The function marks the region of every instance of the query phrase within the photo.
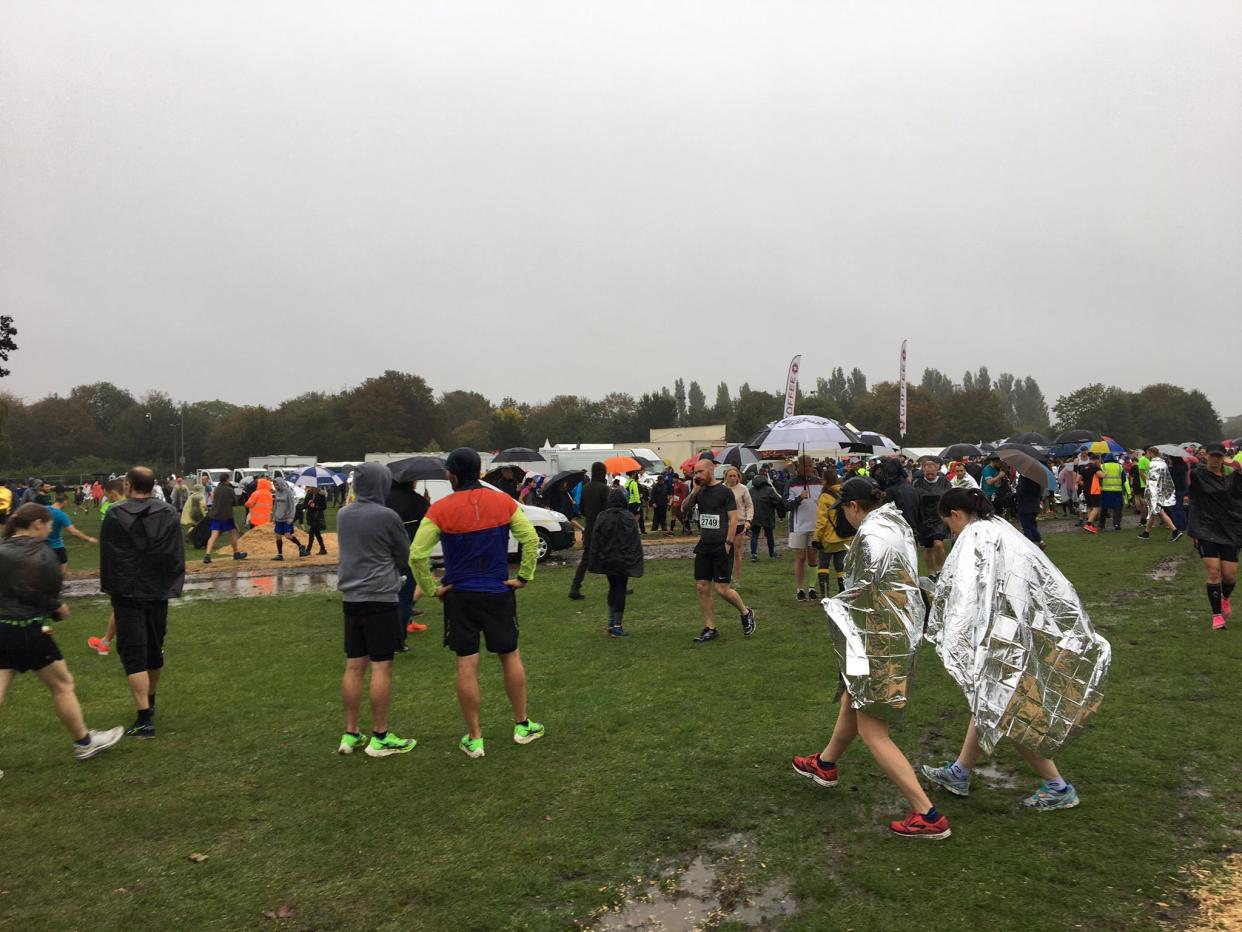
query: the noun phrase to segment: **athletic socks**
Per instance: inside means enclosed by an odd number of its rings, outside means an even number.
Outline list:
[[[1222,600],[1223,594],[1221,584],[1212,584],[1208,583],[1206,587],[1208,599],[1212,610],[1213,615],[1222,615]]]
[[[373,735],[376,740],[381,741],[385,740],[387,736],[388,732],[387,730],[381,732],[379,731],[373,731]]]
[[[960,762],[954,762],[948,769],[949,773],[953,776],[954,779],[964,781],[969,780],[971,770],[961,765]]]
[[[516,725],[524,727],[529,727],[529,719],[525,719],[519,722],[515,722],[515,726]]]
[[[1059,775],[1057,778],[1048,780],[1046,782],[1049,788],[1056,792],[1061,793],[1065,792],[1070,784],[1061,777]]]
[[[153,721],[153,709],[149,708],[147,709],[138,710],[138,724],[145,724]]]
[[[818,762],[821,767],[826,770],[832,770],[835,766],[835,762],[830,762],[823,759],[822,755],[817,757]]]
[[[87,735],[75,741],[76,745],[84,747],[88,746],[91,742],[91,737],[89,731],[88,731]]]
[[[1230,599],[1236,584],[1231,582],[1232,583],[1222,583],[1221,586],[1222,597],[1225,599]]]
[[[939,813],[934,804],[931,809],[926,813],[922,814],[922,818],[929,823],[937,821],[940,817]]]
[[[151,692],[148,696],[150,710],[151,710],[153,714],[156,706],[156,694]]]
[[[275,541],[278,556],[283,554],[283,538],[277,537]]]

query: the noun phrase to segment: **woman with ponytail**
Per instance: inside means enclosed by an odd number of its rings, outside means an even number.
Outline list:
[[[60,652],[50,634],[49,622],[67,619],[70,610],[61,600],[62,572],[59,562],[46,541],[52,529],[53,517],[48,507],[28,502],[20,506],[6,521],[0,545],[0,705],[17,673],[33,671],[51,692],[57,714],[74,739],[74,755],[79,760],[88,759],[120,742],[124,728],[118,727],[106,732],[90,731],[86,728],[71,676]]]
[[[982,753],[991,753],[1001,738],[1008,738],[1043,782],[1023,803],[1026,808],[1044,811],[1072,808],[1080,803],[1076,790],[1061,775],[1052,757],[1073,739],[1100,704],[1111,658],[1111,646],[1093,627],[1073,586],[1036,545],[995,514],[988,500],[978,489],[952,489],[941,498],[938,511],[956,541],[937,583],[925,633],[967,700],[973,715],[957,760],[920,768],[925,778],[959,796],[968,795],[971,772]]]

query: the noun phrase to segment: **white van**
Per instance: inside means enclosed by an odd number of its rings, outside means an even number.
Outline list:
[[[526,504],[518,505],[534,527],[539,538],[538,559],[542,561],[552,552],[571,549],[575,542],[574,529],[566,516],[553,510]],[[421,480],[415,489],[420,493],[429,494],[432,503],[446,497],[453,492],[448,479]],[[518,543],[510,532],[508,549],[511,554],[518,552]],[[432,554],[433,559],[442,559],[442,549],[438,543]],[[483,482],[484,487],[495,489],[491,484]]]

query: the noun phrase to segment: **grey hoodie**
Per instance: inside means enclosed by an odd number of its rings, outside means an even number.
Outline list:
[[[354,475],[355,502],[342,508],[337,518],[337,531],[340,556],[337,587],[346,602],[397,602],[402,583],[400,572],[408,562],[410,541],[400,518],[396,512],[384,505],[385,497],[392,483],[391,473],[386,465],[368,461],[356,468]]]
[[[274,485],[272,521],[283,523],[293,523],[296,509],[296,499],[292,488],[284,478],[277,478],[272,481]]]

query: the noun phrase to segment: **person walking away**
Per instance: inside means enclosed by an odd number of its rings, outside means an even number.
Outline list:
[[[63,579],[61,566],[45,542],[52,529],[52,516],[46,507],[30,503],[21,506],[6,519],[0,549],[0,706],[17,674],[32,671],[51,693],[55,711],[74,742],[74,757],[79,760],[86,760],[116,745],[125,733],[121,726],[106,731],[90,731],[86,726],[71,674],[50,632],[50,622],[68,619],[71,610],[60,598]]]
[[[816,528],[812,544],[819,553],[817,576],[819,594],[822,599],[831,595],[831,581],[835,575],[838,593],[844,592],[844,560],[849,541],[856,531],[836,507],[840,496],[842,484],[838,476],[836,463],[830,461],[824,468],[823,478],[824,482],[817,504]]]
[[[591,465],[591,478],[582,491],[581,507],[583,520],[582,553],[571,583],[569,598],[573,600],[585,599],[581,592],[581,587],[589,566],[591,537],[595,520],[607,505],[609,492],[606,469],[603,463],[597,461]]]
[[[393,481],[388,467],[378,462],[364,462],[354,472],[355,501],[340,510],[337,527],[340,560],[337,585],[343,600],[345,668],[341,687],[346,726],[337,749],[341,755],[362,749],[368,757],[380,758],[410,752],[418,742],[400,737],[389,728],[393,663],[400,641],[400,622],[397,605],[401,584],[401,570],[407,559],[409,540],[398,514],[384,503]],[[373,732],[369,738],[360,732],[360,711],[364,682],[369,667],[370,673],[369,698]]]
[[[304,547],[297,539],[294,532],[294,518],[296,510],[296,498],[293,489],[282,476],[273,480],[272,505],[271,517],[273,521],[277,554],[274,560],[283,561],[283,543],[286,538],[295,546],[300,557],[309,555],[309,547]]]
[[[518,621],[516,591],[532,581],[537,563],[538,533],[513,499],[480,484],[481,461],[475,450],[464,446],[453,451],[446,460],[446,473],[455,492],[431,505],[409,550],[409,560],[420,590],[433,593],[444,604],[445,643],[457,656],[457,695],[467,730],[459,743],[460,750],[473,760],[486,756],[480,718],[481,700],[478,678],[480,635],[484,637],[488,651],[498,655],[514,719],[513,742],[524,746],[544,736],[546,727],[528,717],[526,677],[518,646]],[[521,561],[516,579],[508,576],[508,537],[511,532],[521,546]],[[437,543],[442,543],[445,571],[439,586],[430,572],[430,555]]]
[[[1084,496],[1087,508],[1087,514],[1085,522],[1082,526],[1084,531],[1094,534],[1098,533],[1097,523],[1100,516],[1102,499],[1101,486],[1101,468],[1099,454],[1093,453],[1088,453],[1087,462],[1077,467],[1079,475],[1079,488]]]
[[[627,496],[617,490],[609,491],[608,506],[595,520],[589,572],[605,575],[608,582],[608,623],[607,632],[612,639],[629,636],[623,625],[629,578],[642,577],[644,556],[641,535],[628,508]]]
[[[1146,490],[1150,461],[1146,455],[1135,451],[1128,458],[1126,465],[1127,480],[1131,491],[1130,503],[1133,507],[1141,525],[1145,525],[1149,510],[1146,500]]]
[[[223,479],[215,488],[208,512],[210,523],[210,534],[203,559],[203,564],[210,564],[217,539],[223,533],[228,534],[234,560],[244,560],[248,554],[238,548],[238,533],[234,518],[234,509],[236,505],[236,494],[233,484]]]
[[[754,506],[749,491],[741,481],[741,472],[736,466],[727,466],[724,476],[725,485],[734,493],[737,506],[737,514],[735,534],[731,546],[733,556],[732,587],[736,590],[740,588],[742,573],[742,559],[746,538],[750,534],[754,512]]]
[[[919,497],[908,480],[908,473],[895,458],[889,457],[882,461],[876,471],[875,480],[885,495],[885,501],[895,504],[913,531],[919,525]]]
[[[1228,468],[1223,444],[1214,442],[1206,445],[1206,464],[1199,464],[1192,472],[1188,489],[1189,507],[1189,534],[1201,559],[1205,571],[1207,594],[1212,612],[1212,630],[1224,630],[1231,613],[1230,597],[1236,585],[1239,547],[1242,543],[1242,470]]]
[[[939,514],[939,501],[950,489],[949,482],[940,472],[940,462],[932,457],[925,457],[920,464],[921,474],[913,481],[912,486],[918,498],[918,522],[913,526],[919,545],[923,548],[928,575],[933,581],[937,579],[946,559],[944,542],[949,534]]]
[[[719,633],[715,625],[713,607],[713,590],[738,611],[744,636],[749,638],[754,632],[756,624],[753,609],[747,607],[741,597],[730,585],[730,575],[733,558],[731,547],[736,536],[737,502],[735,495],[715,478],[715,462],[701,458],[694,467],[694,477],[697,487],[683,507],[687,512],[692,505],[697,505],[699,513],[700,538],[695,547],[694,575],[697,595],[704,618],[704,628],[694,640],[697,644],[719,639]]]
[[[659,531],[669,532],[667,519],[669,495],[668,485],[662,475],[653,485],[651,489],[650,498],[653,512],[651,530],[652,534]]]
[[[750,489],[753,511],[750,546],[752,562],[758,562],[758,548],[760,533],[766,538],[767,548],[770,560],[776,557],[774,530],[777,515],[783,507],[783,500],[781,496],[771,484],[767,470],[762,468],[751,482]]]
[[[84,534],[76,528],[66,510],[68,499],[67,494],[63,492],[55,493],[55,499],[51,509],[53,523],[51,532],[47,538],[47,542],[59,563],[63,566],[69,561],[63,537],[66,532],[88,544],[95,545],[99,543],[98,539]]]
[[[323,531],[326,526],[326,518],[327,498],[323,490],[316,487],[310,487],[304,500],[305,514],[305,524],[308,535],[306,547],[308,552],[317,539],[319,546],[318,555],[326,555],[327,551],[323,536]]]
[[[894,505],[883,503],[883,494],[875,483],[859,476],[843,482],[837,507],[856,531],[845,559],[846,590],[824,603],[841,672],[835,701],[840,705],[831,740],[821,753],[793,757],[793,771],[826,788],[838,784],[837,764],[856,737],[860,737],[882,770],[907,799],[912,810],[904,820],[890,822],[890,831],[899,837],[938,840],[951,836],[949,824],[928,798],[907,758],[889,737],[889,723],[902,720],[909,701],[911,679],[918,642],[922,638],[925,610],[917,579],[917,558],[913,533]],[[883,649],[869,646],[882,641]]]
[[[1117,460],[1116,456],[1110,453],[1105,458],[1100,470],[1100,508],[1101,514],[1098,526],[1099,531],[1104,532],[1111,513],[1115,532],[1121,530],[1124,506],[1125,474],[1122,466]]]
[[[1184,535],[1176,526],[1169,513],[1175,503],[1176,495],[1170,470],[1161,453],[1153,447],[1147,450],[1148,471],[1147,473],[1146,500],[1148,511],[1144,528],[1138,536],[1144,540],[1150,539],[1150,532],[1157,518],[1161,519],[1171,532],[1170,542],[1176,542]]]
[[[169,502],[178,513],[182,512],[189,497],[190,492],[183,477],[177,477]]]
[[[1170,512],[1170,516],[1178,530],[1185,533],[1188,528],[1187,498],[1190,473],[1187,461],[1179,457],[1174,457],[1166,461],[1173,481],[1175,493],[1175,503]]]
[[[672,493],[670,499],[670,508],[671,518],[668,536],[675,536],[678,522],[682,523],[686,535],[691,534],[690,511],[686,504],[690,491],[686,481],[678,475],[674,480]]]
[[[925,635],[970,704],[971,720],[957,760],[920,767],[926,779],[958,796],[968,796],[971,773],[983,752],[991,753],[1002,738],[1009,738],[1043,783],[1022,802],[1025,808],[1047,812],[1078,806],[1078,792],[1062,776],[1052,759],[1081,729],[1100,704],[1111,661],[1111,645],[1094,630],[1075,589],[1055,565],[995,515],[987,500],[976,491],[952,490],[940,500],[941,515],[957,540],[934,592]],[[1057,650],[1041,650],[1044,640],[1057,644]]]
[[[1077,474],[1074,469],[1071,461],[1067,460],[1059,464],[1057,472],[1058,487],[1057,500],[1061,505],[1064,516],[1071,517],[1076,513],[1077,493]]]
[[[178,515],[171,506],[154,498],[155,476],[151,469],[137,465],[126,474],[126,500],[113,506],[101,527],[100,589],[111,597],[116,629],[116,644],[138,716],[126,734],[147,740],[156,736],[155,717],[157,687],[163,674],[169,599],[180,597],[185,575],[184,546]]]
[[[188,536],[191,531],[207,517],[207,508],[204,494],[201,487],[195,483],[188,483],[187,488],[187,496],[180,512],[180,519],[184,534]]]
[[[1046,549],[1046,545],[1038,528],[1037,518],[1041,508],[1044,491],[1044,487],[1024,475],[1020,475],[1016,486],[1015,505],[1024,536],[1042,550]]]
[[[815,529],[818,499],[823,483],[814,470],[811,456],[804,455],[799,457],[795,465],[796,470],[788,485],[785,498],[789,513],[789,527],[788,548],[794,553],[795,596],[797,601],[804,602],[815,598],[815,589],[810,586],[803,588],[805,571],[808,566],[814,575],[817,570],[816,552],[811,546],[811,539]]]
[[[628,472],[624,487],[627,497],[627,505],[629,510],[633,515],[641,534],[646,534],[645,517],[642,500],[642,490],[638,481],[639,471]]]
[[[406,547],[407,555],[400,568],[402,583],[398,598],[399,644],[398,650],[405,653],[408,634],[426,631],[428,626],[414,620],[414,611],[416,583],[408,562],[408,550],[413,541],[420,523],[430,506],[426,497],[418,492],[416,482],[393,482],[389,489],[386,503],[400,518],[408,539]]]
[[[250,528],[256,528],[271,522],[274,504],[274,498],[271,481],[265,475],[256,480],[254,490],[245,498],[244,505],[248,513],[248,524]]]

